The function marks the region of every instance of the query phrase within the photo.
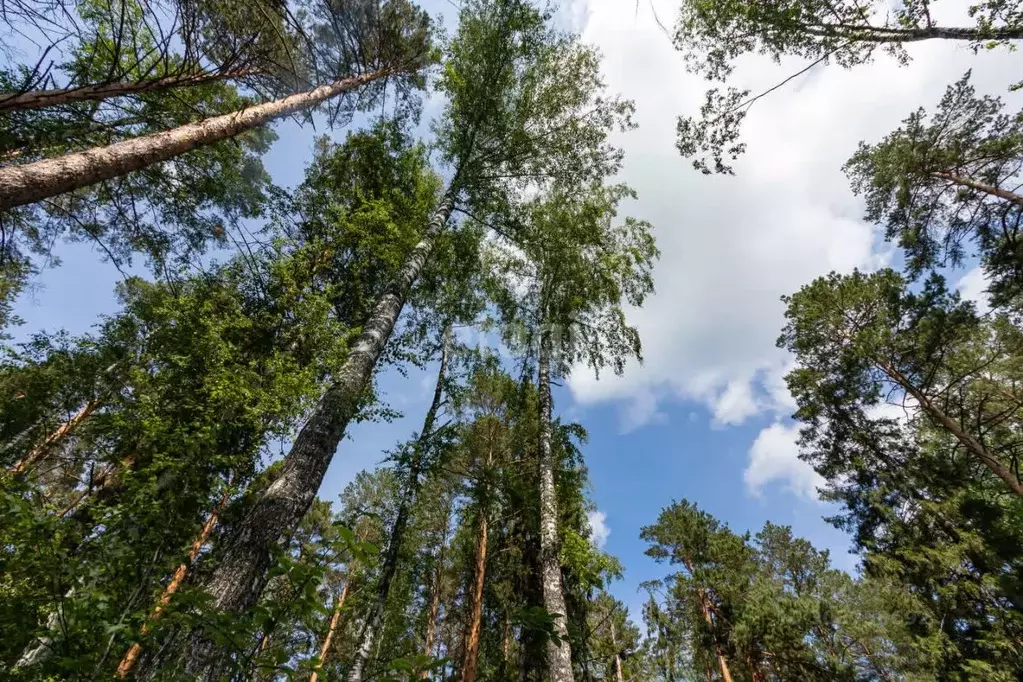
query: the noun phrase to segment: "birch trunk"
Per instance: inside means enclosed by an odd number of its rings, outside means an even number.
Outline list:
[[[225,489],[217,506],[211,513],[189,550],[186,561],[179,564],[151,614],[140,630],[140,636],[145,636],[151,628],[152,623],[159,619],[169,604],[173,595],[177,592],[187,576],[191,566],[196,560],[202,548],[208,541],[219,520],[221,514],[229,501],[231,490],[229,485]],[[124,655],[116,670],[116,676],[121,679],[125,679],[134,667],[142,650],[141,643],[135,642]]]
[[[340,619],[341,614],[348,592],[350,580],[346,578],[340,594],[336,601],[331,618],[326,636],[319,652],[319,661],[310,676],[309,682],[318,682],[319,673],[322,669],[331,648]]]
[[[0,168],[0,211],[32,203],[130,173],[173,158],[192,150],[230,138],[279,118],[310,108],[343,93],[391,74],[392,70],[385,69],[341,80],[311,90],[164,131],[50,159]]]
[[[614,668],[617,682],[624,682],[623,670],[622,668],[621,653],[618,646],[614,622],[612,617],[610,620],[610,631],[612,646],[614,650]]]
[[[265,587],[273,549],[296,528],[313,502],[329,465],[350,421],[356,414],[377,362],[393,330],[411,288],[423,269],[438,235],[445,226],[452,208],[451,196],[442,201],[423,236],[392,283],[378,300],[360,335],[355,339],[348,356],[335,381],[320,400],[285,458],[279,477],[262,495],[228,541],[220,564],[214,568],[205,585],[216,609],[240,612],[253,607]],[[217,650],[214,640],[200,630],[191,633],[185,669],[197,680],[220,680],[227,656]]]
[[[81,409],[66,422],[45,438],[43,442],[38,445],[9,468],[10,473],[17,475],[23,473],[31,466],[41,459],[53,447],[58,444],[69,435],[99,407],[101,401],[97,398],[92,398]]]
[[[26,91],[0,95],[0,112],[43,108],[83,101],[96,101],[111,98],[165,90],[180,87],[191,87],[219,81],[258,75],[257,71],[245,69],[232,69],[214,73],[183,75],[172,75],[130,82],[117,82],[93,84],[70,88]]]
[[[376,598],[366,619],[359,639],[359,643],[349,671],[348,682],[362,682],[365,665],[379,634],[391,584],[397,569],[398,559],[407,528],[409,516],[419,492],[419,483],[425,452],[432,435],[444,393],[444,382],[448,359],[448,347],[451,330],[448,326],[444,331],[440,364],[433,399],[424,419],[422,429],[413,447],[408,475],[409,481],[398,509],[382,564],[380,576],[378,580]]]
[[[539,394],[539,461],[540,493],[540,562],[543,602],[545,609],[554,616],[554,631],[560,639],[560,644],[550,640],[547,647],[550,678],[552,682],[573,682],[571,652],[566,623],[567,610],[562,585],[558,537],[558,511],[554,475],[555,463],[552,448],[552,406],[550,384],[550,339],[548,331],[542,330],[541,335],[538,384]]]

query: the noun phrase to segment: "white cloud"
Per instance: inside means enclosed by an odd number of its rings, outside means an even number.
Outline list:
[[[713,413],[713,423],[718,426],[741,424],[749,417],[761,411],[753,394],[753,387],[749,380],[733,379],[727,385],[714,402],[712,409]]]
[[[620,434],[627,434],[643,426],[666,423],[668,418],[666,414],[658,409],[658,401],[653,391],[647,390],[641,390],[636,392],[622,409],[620,416]]]
[[[611,531],[606,522],[606,514],[601,511],[595,510],[587,513],[587,520],[590,530],[590,538],[595,547],[599,549],[603,549],[607,541]]]
[[[799,450],[798,446],[799,426],[794,423],[786,424],[776,422],[761,430],[749,451],[749,461],[744,474],[744,481],[751,494],[759,495],[764,486],[773,482],[781,482],[794,494],[813,499],[817,499],[817,488],[824,485],[824,479],[814,471],[810,465],[798,458]]]
[[[653,19],[652,8],[669,27],[677,9],[677,0],[652,0],[638,4],[619,0],[576,0],[569,11],[578,20],[583,39],[601,49],[609,89],[636,101],[638,129],[621,136],[627,162],[620,178],[635,187],[640,199],[621,211],[652,222],[663,255],[655,272],[657,294],[629,318],[641,330],[646,365],[630,367],[623,377],[606,376],[597,381],[586,371],[575,372],[569,386],[580,404],[625,400],[624,429],[663,419],[665,400],[694,399],[707,407],[715,425],[738,424],[758,413],[790,414],[792,405],[781,380],[788,358],[773,344],[784,322],[781,298],[829,270],[874,269],[889,263],[891,251],[862,219],[863,208],[840,169],[861,140],[879,140],[921,104],[933,108],[947,85],[972,66],[978,91],[1005,93],[1005,74],[1019,70],[1023,59],[1004,50],[983,51],[975,57],[966,46],[938,40],[911,46],[912,62],[904,69],[880,54],[874,62],[848,71],[835,67],[811,71],[753,106],[743,129],[749,150],[736,166],[736,177],[701,176],[674,148],[676,116],[697,113],[709,83],[685,72],[682,59]],[[738,85],[761,91],[801,68],[795,60],[776,65],[765,59],[747,57],[736,72]]]
[[[981,268],[977,266],[964,275],[958,282],[957,287],[959,292],[963,298],[974,302],[979,313],[982,314],[987,313],[990,309],[989,297],[987,293],[990,282]]]

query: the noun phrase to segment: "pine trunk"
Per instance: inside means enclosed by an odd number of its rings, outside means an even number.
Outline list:
[[[733,682],[728,664],[719,644],[715,643],[715,653],[721,672],[724,682]],[[706,594],[704,592],[701,596],[701,609],[706,622],[713,634],[713,620],[710,611]]]
[[[97,398],[92,398],[79,411],[47,437],[38,445],[13,465],[9,471],[13,474],[21,474],[38,461],[55,446],[68,436],[99,407],[101,401]]]
[[[541,334],[539,358],[539,456],[540,498],[540,562],[543,602],[545,608],[554,618],[554,632],[561,641],[557,643],[551,640],[547,647],[550,678],[552,682],[573,682],[571,653],[566,624],[567,611],[562,584],[558,537],[558,525],[559,519],[555,483],[555,463],[552,448],[552,407],[550,383],[550,343],[549,332],[545,330]]]
[[[470,611],[468,625],[464,636],[463,653],[463,659],[460,682],[475,682],[477,674],[484,587],[485,582],[488,536],[488,527],[486,510],[481,510],[477,524],[477,534],[474,565],[474,578],[470,598]]]
[[[177,592],[187,576],[191,566],[196,560],[203,546],[207,543],[219,520],[220,515],[229,501],[231,491],[231,487],[227,485],[217,506],[211,513],[190,548],[186,560],[177,567],[170,581],[165,588],[152,613],[142,627],[140,631],[140,636],[145,636],[151,628],[152,623],[159,619],[169,604],[173,595]],[[124,655],[116,670],[116,676],[124,680],[134,667],[142,650],[141,643],[135,642]]]
[[[392,70],[385,69],[345,79],[307,91],[172,129],[50,159],[0,168],[0,211],[33,203],[100,182],[125,175],[173,158],[197,148],[228,139],[282,117],[311,108],[343,93],[391,74]]]
[[[988,451],[985,446],[942,410],[918,387],[890,363],[874,359],[874,363],[916,400],[925,413],[947,430],[978,460],[993,473],[1005,482],[1016,495],[1023,497],[1023,484],[1013,472]]]
[[[191,87],[218,81],[240,78],[259,74],[255,71],[246,69],[232,69],[213,73],[182,75],[172,75],[130,82],[116,82],[92,84],[78,87],[61,89],[37,90],[0,95],[0,112],[43,108],[83,101],[94,101],[123,96],[162,91],[178,87]]]
[[[341,614],[348,592],[350,580],[346,578],[342,590],[335,603],[327,633],[319,653],[319,661],[309,678],[309,682],[317,682],[319,675],[330,651],[340,619]]]
[[[452,207],[452,200],[447,196],[434,215],[424,235],[392,283],[377,302],[361,333],[354,341],[347,360],[297,436],[277,479],[262,495],[226,544],[221,562],[212,571],[205,585],[216,609],[230,612],[245,612],[256,603],[266,584],[273,549],[297,527],[312,504],[328,467],[351,419],[356,415],[378,359],[386,346],[412,286],[422,271],[433,247],[435,239],[445,226]],[[198,629],[191,634],[185,669],[197,680],[219,680],[227,661],[211,636]]]
[[[1023,196],[1013,192],[985,183],[966,177],[947,172],[934,172],[933,176],[950,182],[957,185],[970,188],[999,198],[1019,205],[1023,205]]]
[[[431,438],[444,393],[444,383],[448,358],[448,347],[451,330],[449,325],[443,332],[441,359],[433,399],[424,419],[422,429],[413,447],[408,476],[408,483],[399,507],[391,533],[378,580],[376,598],[367,617],[360,635],[359,644],[352,662],[347,682],[362,682],[365,667],[382,625],[383,617],[407,527],[410,513],[418,495],[420,486],[419,480],[422,472],[423,458]]]
[[[434,642],[436,635],[440,605],[444,557],[447,543],[447,536],[449,531],[451,510],[449,505],[444,518],[443,532],[437,554],[432,586],[423,654],[429,657],[433,657]],[[421,679],[428,679],[429,673],[424,670],[419,675]]]

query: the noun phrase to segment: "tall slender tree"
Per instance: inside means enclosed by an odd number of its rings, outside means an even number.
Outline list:
[[[493,290],[508,341],[518,347],[520,354],[536,357],[539,431],[538,435],[540,546],[539,572],[544,606],[554,619],[556,637],[548,645],[548,663],[552,680],[563,682],[573,679],[570,639],[566,624],[567,610],[562,583],[555,482],[557,465],[553,452],[551,375],[565,376],[575,364],[585,364],[597,371],[610,365],[617,372],[623,371],[627,358],[640,356],[640,344],[637,332],[626,324],[621,306],[627,302],[638,306],[652,289],[650,267],[657,254],[648,224],[630,219],[615,225],[615,211],[620,200],[632,195],[626,187],[562,187],[529,203],[512,221],[523,230],[518,250],[495,250],[492,270],[500,276]]]

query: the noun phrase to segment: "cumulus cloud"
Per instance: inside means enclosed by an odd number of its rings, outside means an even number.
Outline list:
[[[861,140],[879,140],[920,104],[934,106],[950,82],[975,65],[974,82],[980,92],[1004,92],[1004,74],[1018,67],[1020,58],[1000,49],[974,56],[967,47],[942,40],[910,46],[913,61],[904,69],[880,54],[873,63],[848,71],[837,68],[815,69],[754,105],[743,129],[749,151],[736,166],[736,177],[702,176],[674,148],[676,116],[698,111],[709,83],[685,72],[681,58],[655,21],[652,10],[667,24],[677,11],[677,0],[654,0],[637,4],[620,0],[575,0],[569,10],[585,40],[601,49],[609,89],[636,101],[638,129],[621,136],[627,159],[621,177],[639,192],[639,200],[621,211],[652,222],[663,255],[655,273],[657,294],[629,317],[641,332],[646,363],[629,368],[623,377],[603,376],[598,382],[586,371],[575,372],[569,385],[577,402],[623,401],[623,429],[663,420],[666,401],[682,399],[703,403],[716,426],[739,424],[759,413],[791,414],[791,402],[781,380],[788,358],[773,345],[783,323],[781,295],[792,293],[815,277],[833,270],[872,269],[886,265],[891,256],[874,227],[862,221],[863,208],[840,169]],[[761,91],[801,68],[800,62],[746,58],[735,73],[741,86]]]
[[[599,549],[603,549],[609,537],[611,531],[606,522],[606,514],[598,509],[587,513],[587,521],[590,531],[590,538],[595,547]]]
[[[987,290],[990,285],[989,281],[981,267],[977,266],[964,275],[958,282],[957,287],[959,292],[963,298],[974,302],[978,312],[982,314],[987,313],[990,309],[990,303]]]
[[[810,465],[798,458],[799,450],[798,446],[799,426],[794,423],[775,422],[761,431],[750,449],[748,464],[744,472],[744,481],[749,491],[755,495],[759,495],[763,488],[770,483],[782,483],[791,493],[811,499],[817,499],[817,488],[824,485],[824,479],[814,471]]]

